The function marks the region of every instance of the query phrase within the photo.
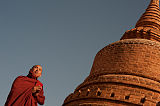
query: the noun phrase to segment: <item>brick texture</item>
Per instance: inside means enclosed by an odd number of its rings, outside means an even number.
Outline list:
[[[84,81],[84,82],[77,87],[74,92],[69,95],[64,101],[63,106],[160,106],[160,41],[160,21],[159,0],[151,0],[149,5],[145,12],[137,23],[135,28],[125,32],[120,41],[110,44],[99,51],[95,57],[91,70],[90,74]]]

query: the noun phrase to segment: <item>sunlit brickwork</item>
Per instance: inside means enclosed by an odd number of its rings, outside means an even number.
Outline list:
[[[77,87],[74,92],[69,95],[64,101],[63,106],[160,106],[160,47],[160,32],[159,34],[160,28],[160,17],[159,4],[159,0],[151,0],[149,5],[145,12],[137,23],[135,28],[125,32],[120,41],[115,42],[105,47],[99,51],[95,57],[92,68],[90,74],[84,81],[84,82]]]

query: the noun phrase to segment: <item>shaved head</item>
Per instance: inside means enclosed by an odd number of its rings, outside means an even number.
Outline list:
[[[41,77],[42,73],[42,66],[40,65],[34,65],[30,70],[30,71],[34,77],[39,78],[37,77]]]

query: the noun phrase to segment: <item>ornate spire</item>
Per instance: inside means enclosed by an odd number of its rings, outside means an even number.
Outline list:
[[[148,7],[145,12],[140,18],[136,24],[135,28],[125,32],[125,33],[121,39],[127,39],[136,38],[140,38],[154,40],[160,41],[160,15],[159,4],[159,0],[151,0],[151,1]]]
[[[149,27],[156,30],[160,30],[160,17],[159,4],[159,0],[151,0],[151,1],[147,9],[146,10],[146,11],[141,17],[137,23],[136,25],[136,29],[138,27]]]

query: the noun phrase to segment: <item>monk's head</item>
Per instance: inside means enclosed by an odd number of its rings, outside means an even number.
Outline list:
[[[41,77],[42,73],[42,66],[38,65],[34,65],[30,70],[30,72],[32,75],[33,76],[36,78]]]

